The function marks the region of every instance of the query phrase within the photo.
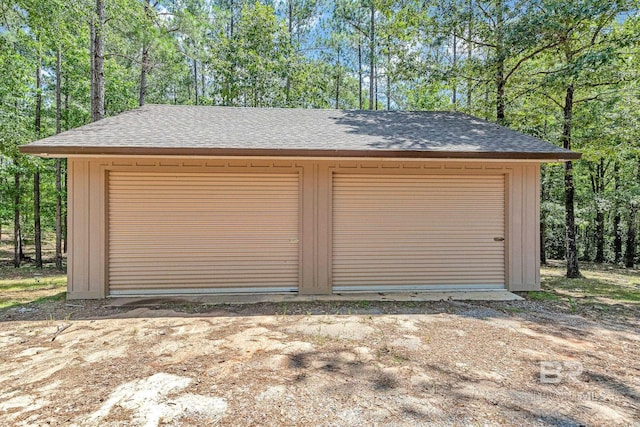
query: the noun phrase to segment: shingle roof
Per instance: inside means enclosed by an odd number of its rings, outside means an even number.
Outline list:
[[[158,105],[148,105],[37,141],[21,147],[23,153],[72,156],[80,154],[101,155],[125,154],[138,155],[216,155],[325,156],[483,158],[522,158],[552,160],[564,160],[578,158],[579,154],[563,149],[541,140],[465,114],[453,112],[404,112],[252,108]]]

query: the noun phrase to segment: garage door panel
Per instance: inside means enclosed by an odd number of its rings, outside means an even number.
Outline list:
[[[181,173],[177,174],[122,172],[111,172],[109,176],[109,251],[108,266],[110,291],[112,295],[163,293],[204,293],[228,290],[249,292],[297,290],[299,263],[299,182],[297,174],[207,173]]]
[[[333,213],[332,278],[334,290],[359,290],[421,288],[462,286],[467,287],[504,287],[504,242],[496,238],[505,238],[504,231],[504,175],[457,176],[403,175],[376,175],[335,173],[333,177]]]

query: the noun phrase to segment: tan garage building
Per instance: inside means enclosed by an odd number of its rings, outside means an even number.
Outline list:
[[[504,289],[515,291],[539,289],[539,167],[542,162],[576,159],[579,154],[468,115],[448,112],[399,112],[278,109],[149,105],[23,146],[20,151],[44,157],[67,157],[69,225],[68,298],[103,298],[109,296],[239,293],[278,293],[323,294],[365,291],[475,290]]]

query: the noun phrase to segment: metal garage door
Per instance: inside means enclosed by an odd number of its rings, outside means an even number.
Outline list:
[[[298,291],[299,182],[297,174],[218,173],[150,173],[112,171],[109,175],[108,196],[108,232],[109,244],[108,275],[110,295],[188,294],[193,293],[238,292],[277,292]]]
[[[332,280],[334,292],[346,291],[474,288],[478,289],[505,288],[504,212],[505,200],[504,175],[449,176],[445,175],[368,175],[335,173],[333,180],[333,231]]]

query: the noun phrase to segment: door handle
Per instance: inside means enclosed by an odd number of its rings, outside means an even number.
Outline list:
[[[497,242],[501,242],[505,240],[505,238],[503,237],[494,237],[493,240]]]

